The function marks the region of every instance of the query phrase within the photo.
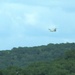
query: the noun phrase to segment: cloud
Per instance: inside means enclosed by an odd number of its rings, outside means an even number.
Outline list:
[[[34,25],[38,22],[38,18],[39,14],[38,16],[37,12],[33,12],[29,13],[25,13],[24,17],[25,15],[25,24]]]
[[[23,28],[23,27],[27,28],[27,24],[28,26],[31,25],[35,25],[34,28],[35,26],[39,28],[39,27],[42,28],[46,28],[50,25],[54,25],[53,24],[56,26],[61,27],[63,26],[61,24],[65,23],[65,21],[67,21],[71,19],[67,17],[72,17],[71,20],[73,18],[74,14],[69,13],[65,12],[59,4],[61,4],[61,2],[62,2],[63,5],[63,2],[61,1],[57,0],[59,1],[56,1],[56,3],[59,7],[50,8],[49,10],[49,7],[42,6],[38,6],[40,5],[34,7],[34,5],[26,5],[18,3],[6,3],[2,4],[2,10],[4,13],[5,14],[9,16],[12,24],[11,27],[13,29],[19,29],[20,27]],[[55,1],[50,1],[51,3],[50,4],[54,6],[56,4],[54,3]],[[67,26],[68,25],[64,26],[67,27]],[[73,21],[72,23],[74,23]],[[47,1],[46,2],[47,4]],[[67,23],[69,22],[66,22]]]
[[[9,47],[11,48],[15,46],[17,47],[18,46],[23,46],[27,45],[25,46],[37,45],[46,44],[51,42],[55,43],[58,42],[62,42],[66,41],[63,39],[68,39],[69,42],[71,38],[75,41],[74,39],[75,35],[74,37],[75,28],[74,30],[75,26],[75,12],[73,11],[75,6],[74,7],[74,3],[72,6],[73,0],[70,4],[70,1],[60,0],[62,1],[56,0],[45,0],[47,1],[40,0],[42,1],[38,0],[34,1],[34,0],[29,1],[19,0],[13,1],[15,0],[11,1],[13,0],[9,1],[5,1],[0,4],[0,44],[4,45],[3,48],[9,48]],[[50,33],[47,29],[52,27],[56,27],[57,28],[57,32],[55,33]],[[9,42],[6,46],[3,44],[7,44],[5,43]],[[70,7],[70,11],[69,9]]]

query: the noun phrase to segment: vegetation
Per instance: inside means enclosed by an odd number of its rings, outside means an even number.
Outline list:
[[[65,43],[67,44],[61,43],[63,44],[48,44],[47,46],[31,47],[24,47],[14,48],[11,50],[1,51],[0,54],[0,75],[75,75],[75,43]]]

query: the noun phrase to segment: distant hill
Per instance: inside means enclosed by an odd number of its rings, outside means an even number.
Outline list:
[[[51,44],[39,46],[29,47],[22,47],[14,48],[10,50],[0,51],[0,68],[4,68],[10,66],[15,66],[24,67],[30,65],[31,63],[40,62],[48,62],[52,61],[57,58],[63,57],[65,51],[74,50],[75,50],[75,43],[65,43],[55,44],[49,43]]]
[[[24,73],[26,75],[75,75],[75,50],[68,50],[70,51],[66,51],[63,56],[64,57],[62,57],[51,62],[41,62],[30,64],[28,67],[24,68],[22,74]],[[11,71],[10,69],[9,72]],[[13,69],[14,69],[14,68],[13,67]],[[19,72],[20,72],[20,71],[19,70]]]

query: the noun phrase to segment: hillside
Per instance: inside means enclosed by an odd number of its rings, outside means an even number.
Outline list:
[[[65,51],[71,50],[75,50],[75,43],[62,43],[60,44],[51,44],[39,46],[31,47],[22,47],[14,48],[10,50],[0,51],[0,68],[3,68],[11,66],[16,66],[23,67],[27,66],[32,63],[37,62],[44,62],[42,61],[47,62],[52,61],[57,58],[59,58],[63,56]]]
[[[56,59],[52,61],[46,62],[48,61],[44,62],[45,61],[39,62],[35,62],[31,64],[30,63],[27,67],[25,66],[21,68],[21,67],[14,66],[10,66],[4,69],[0,69],[0,75],[75,75],[75,50],[68,50],[70,51],[66,51],[62,57],[58,59]]]

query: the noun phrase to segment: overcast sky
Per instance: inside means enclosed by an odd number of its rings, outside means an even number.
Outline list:
[[[14,47],[22,47],[29,46],[27,47],[34,46],[45,45],[51,43],[60,43],[71,42],[75,42],[75,0],[2,0],[2,1],[0,0],[0,50],[12,49]],[[57,28],[57,32],[50,32],[48,29],[53,27],[56,27]]]

